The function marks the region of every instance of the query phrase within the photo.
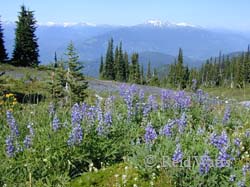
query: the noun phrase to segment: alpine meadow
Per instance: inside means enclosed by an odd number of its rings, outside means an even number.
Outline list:
[[[0,174],[0,186],[7,187],[250,187],[250,24],[249,20],[250,14],[247,8],[250,4],[247,0],[237,2],[222,0],[199,1],[195,0],[157,1],[117,1],[109,0],[102,2],[97,0],[53,1],[46,0],[42,1],[17,0],[6,2],[0,8],[0,157],[1,161]]]

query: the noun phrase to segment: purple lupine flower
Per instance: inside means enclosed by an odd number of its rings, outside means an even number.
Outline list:
[[[248,138],[250,137],[250,130],[248,128],[245,133],[245,137]]]
[[[175,163],[180,163],[182,161],[183,155],[182,151],[181,150],[181,145],[179,144],[177,144],[175,151],[173,155],[172,159],[174,162]]]
[[[225,124],[229,121],[231,113],[231,110],[229,106],[227,106],[225,111],[222,123]]]
[[[204,103],[204,99],[205,99],[204,93],[202,89],[198,89],[196,92],[197,101],[199,104],[203,104]]]
[[[104,122],[107,126],[111,126],[112,124],[112,116],[110,111],[109,111],[105,113],[104,118]]]
[[[140,88],[139,95],[139,100],[140,102],[144,102],[145,94],[143,90],[141,89]]]
[[[229,162],[228,160],[230,157],[227,152],[225,148],[221,148],[219,151],[219,154],[217,160],[217,167],[219,168],[223,168],[229,166]]]
[[[98,104],[98,106],[96,108],[97,115],[97,119],[99,124],[103,124],[103,114],[100,104]]]
[[[245,182],[244,180],[240,180],[242,181],[238,181],[237,186],[242,187],[246,187]]]
[[[171,102],[173,95],[173,91],[169,90],[162,90],[161,93],[161,101],[162,109],[164,110],[171,107]]]
[[[148,104],[154,112],[155,111],[156,111],[158,107],[158,106],[155,96],[151,95],[148,97]]]
[[[187,118],[185,112],[183,112],[180,118],[180,119],[177,120],[178,127],[179,133],[182,133],[183,132],[185,127],[186,127],[187,123],[187,119],[185,118]]]
[[[177,121],[173,120],[171,121],[164,126],[160,133],[160,134],[170,137],[172,134],[172,129],[174,125],[176,122]]]
[[[23,142],[25,147],[26,149],[27,147],[27,149],[31,147],[32,141],[32,139],[30,135],[26,135],[28,136],[25,136],[25,138]]]
[[[14,136],[19,136],[19,131],[15,120],[11,111],[8,110],[6,113],[7,117],[7,122],[11,130],[11,135]]]
[[[199,127],[197,131],[197,134],[200,135],[201,135],[205,133],[205,129],[200,127]]]
[[[197,80],[196,79],[192,79],[192,83],[191,88],[194,92],[197,88]]]
[[[54,115],[55,111],[55,106],[51,101],[48,108],[49,112],[49,115],[52,116]]]
[[[76,103],[77,104],[74,104],[71,110],[71,120],[73,125],[78,124],[80,123],[82,119],[82,115],[80,106]]]
[[[143,116],[145,117],[150,113],[151,109],[151,108],[148,104],[144,104],[143,107]]]
[[[234,139],[234,143],[238,148],[240,146],[241,142],[242,141],[238,138],[236,138]]]
[[[146,143],[150,143],[157,138],[157,134],[155,130],[151,124],[149,124],[145,129],[146,132],[144,136]]]
[[[59,120],[56,114],[55,115],[52,122],[52,127],[53,131],[57,131],[59,128]]]
[[[212,145],[213,145],[219,149],[221,149],[226,146],[227,146],[228,142],[228,138],[227,135],[225,131],[223,131],[221,135],[222,136],[218,136],[216,133],[212,133],[210,137],[210,141]]]
[[[243,176],[246,176],[247,173],[250,172],[250,164],[245,164],[244,166],[243,164],[242,170]]]
[[[191,100],[190,96],[187,96],[184,91],[179,91],[177,92],[176,93],[176,94],[174,98],[175,100],[175,106],[177,109],[181,109],[182,110],[188,108],[191,104]]]
[[[83,131],[80,124],[78,124],[74,127],[73,128],[70,134],[68,141],[68,145],[72,146],[73,145],[78,145],[82,142],[83,136]]]
[[[87,109],[88,111],[88,105],[86,103],[82,103],[81,108],[80,106],[80,111],[82,115],[82,119],[86,119]]]
[[[96,107],[95,106],[91,106],[88,108],[87,115],[87,119],[92,122],[94,122],[96,118]]]
[[[32,126],[32,123],[29,123],[27,126],[27,127],[29,130],[30,135],[32,136],[36,135],[34,133],[34,130]]]
[[[104,134],[105,130],[103,124],[99,124],[96,130],[97,130],[97,134],[101,136],[102,135]]]
[[[201,157],[199,170],[200,174],[207,174],[209,171],[211,167],[212,161],[207,152]]]
[[[8,157],[12,157],[13,156],[15,151],[14,142],[13,138],[10,136],[8,136],[5,141],[6,145],[6,152]]]
[[[231,176],[230,174],[229,181],[230,182],[234,182],[236,179],[236,175],[232,174]]]

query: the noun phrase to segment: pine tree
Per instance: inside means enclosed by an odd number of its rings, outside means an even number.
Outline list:
[[[2,24],[1,23],[1,19],[0,22],[0,62],[2,62],[6,61],[8,57],[6,51],[4,44],[3,33]]]
[[[147,68],[147,74],[146,78],[147,80],[146,79],[147,84],[149,84],[151,80],[152,76],[151,69],[151,63],[149,60]]]
[[[145,84],[145,80],[144,71],[144,67],[142,63],[141,68],[141,73],[140,71],[141,75],[141,83],[139,84],[143,84],[141,85]]]
[[[117,69],[116,80],[121,81],[126,81],[126,70],[125,63],[123,55],[122,44],[122,43],[121,41],[119,46],[118,53],[118,60]]]
[[[185,86],[184,73],[183,58],[183,53],[181,48],[180,47],[178,57],[178,61],[176,67],[176,77],[179,90],[180,89],[184,88]]]
[[[105,66],[105,71],[104,78],[110,80],[115,80],[115,66],[114,61],[113,46],[113,40],[111,37],[111,40],[109,42],[107,51],[106,55]]]
[[[24,5],[22,6],[21,7],[21,12],[19,12],[18,21],[16,22],[17,26],[15,32],[15,44],[13,53],[13,57],[12,61],[14,65],[19,66],[37,66],[39,63],[38,59],[39,55],[38,45],[37,42],[37,38],[35,35],[36,25],[36,21],[34,17],[34,12],[32,11],[27,10]]]
[[[139,57],[138,53],[133,53],[131,57],[130,73],[130,79],[129,77],[130,82],[134,83],[138,83],[139,85],[140,81],[140,66],[138,61]]]
[[[67,53],[66,54],[68,59],[66,63],[67,63],[67,67],[66,80],[67,80],[66,85],[66,90],[68,94],[69,100],[71,103],[72,105],[72,102],[83,102],[86,97],[86,90],[88,86],[88,85],[82,72],[84,67],[83,66],[79,61],[79,57],[76,52],[76,50],[72,42],[71,41],[67,49]]]
[[[124,69],[125,73],[125,82],[128,82],[129,80],[129,74],[130,74],[129,70],[130,64],[129,66],[129,61],[127,52],[125,52],[123,56],[124,56],[124,62],[125,66],[124,64],[125,70]]]
[[[58,66],[57,53],[55,51],[54,60],[54,68],[57,68]]]
[[[49,91],[53,100],[57,102],[58,102],[64,98],[66,97],[65,87],[66,85],[66,72],[62,61],[58,62],[57,63],[57,67],[51,72],[50,77],[51,77],[49,83]]]
[[[103,56],[101,56],[101,61],[99,71],[99,78],[102,79],[103,78],[104,70]]]

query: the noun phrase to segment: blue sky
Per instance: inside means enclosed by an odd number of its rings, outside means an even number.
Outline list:
[[[224,28],[238,30],[250,30],[250,13],[249,9],[250,5],[250,0],[0,0],[1,4],[0,9],[0,14],[3,21],[15,21],[17,18],[17,13],[20,9],[20,5],[25,4],[30,10],[34,10],[36,19],[40,23],[45,23],[50,21],[59,23],[66,22],[87,22],[99,24],[133,25],[144,22],[149,19],[158,19],[163,21],[180,22],[185,22],[205,27],[216,28]]]

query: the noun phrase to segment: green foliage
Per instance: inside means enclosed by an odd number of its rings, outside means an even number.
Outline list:
[[[6,61],[8,58],[6,50],[4,44],[3,27],[2,29],[1,19],[0,22],[0,63]]]
[[[65,87],[67,96],[66,101],[66,102],[70,102],[71,104],[75,102],[83,102],[86,97],[86,90],[88,86],[88,85],[82,72],[83,68],[83,66],[79,61],[79,57],[76,52],[76,51],[72,42],[68,45],[67,52],[66,54],[68,59],[67,58],[66,65],[67,69],[66,74],[66,82]]]
[[[15,42],[12,61],[14,65],[19,66],[37,66],[39,63],[38,59],[39,55],[39,53],[37,41],[37,37],[35,36],[36,26],[36,20],[35,20],[33,11],[27,10],[25,6],[21,6],[21,12],[19,13],[16,30],[15,33]]]

